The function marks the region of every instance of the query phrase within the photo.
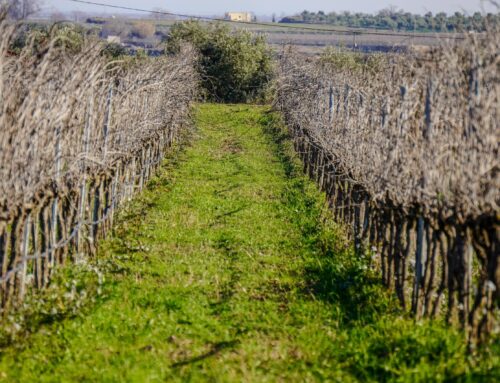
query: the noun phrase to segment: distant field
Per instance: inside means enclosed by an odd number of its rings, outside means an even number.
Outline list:
[[[245,29],[257,33],[266,34],[268,42],[273,46],[280,46],[286,44],[291,44],[296,46],[302,53],[314,54],[319,52],[326,47],[333,46],[340,46],[352,48],[355,43],[358,50],[373,51],[389,51],[403,47],[408,47],[413,45],[420,46],[432,46],[436,45],[450,37],[457,37],[456,34],[443,33],[439,34],[435,33],[416,33],[414,38],[409,32],[393,32],[382,30],[355,29],[343,27],[335,27],[327,25],[280,24],[270,23],[266,26],[261,23],[256,25],[243,24],[243,25],[234,24],[234,29]],[[158,24],[158,29],[168,28],[176,21],[166,21]],[[340,32],[330,32],[331,28]],[[323,29],[326,31],[319,31],[316,29]],[[388,37],[387,33],[394,34]],[[363,34],[367,32],[371,34]]]
[[[385,30],[381,30],[338,27],[327,25],[282,24],[274,23],[260,23],[255,25],[247,24],[232,24],[233,29],[243,29],[266,35],[268,43],[276,49],[284,45],[295,45],[298,51],[307,54],[317,54],[327,47],[339,47],[354,48],[363,51],[381,51],[385,52],[405,49],[411,46],[434,46],[450,37],[457,37],[457,34],[441,33],[416,33],[414,37],[409,32],[392,32]],[[159,46],[162,35],[167,35],[170,29],[179,20],[150,20],[155,24],[157,32],[161,35],[146,39],[124,39],[128,42],[141,46],[145,44],[149,46]],[[135,22],[145,19],[122,19],[123,24],[131,26]],[[94,28],[102,28],[102,25],[84,23],[80,24]]]
[[[358,50],[375,51],[389,51],[403,47],[408,47],[413,45],[420,46],[434,46],[449,38],[455,38],[459,35],[448,33],[417,33],[413,35],[407,32],[394,32],[385,30],[381,30],[340,27],[328,25],[281,24],[273,23],[260,23],[255,25],[244,24],[242,25],[234,24],[234,29],[245,29],[253,32],[266,34],[269,44],[276,46],[287,44],[295,45],[301,51],[305,53],[317,53],[326,47],[331,46],[340,46],[352,48],[355,43]],[[162,26],[172,25],[175,21],[169,21]],[[317,31],[322,28],[325,31]]]

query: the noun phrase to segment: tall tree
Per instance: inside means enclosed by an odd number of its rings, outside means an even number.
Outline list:
[[[40,7],[40,0],[0,0],[0,10],[5,10],[10,18],[18,20],[24,19],[33,14],[39,11]]]

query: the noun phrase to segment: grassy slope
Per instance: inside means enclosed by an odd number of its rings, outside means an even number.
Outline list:
[[[105,294],[87,314],[46,325],[19,346],[4,349],[0,365],[0,379],[11,381],[126,381],[149,382],[176,381],[270,381],[467,381],[489,381],[497,371],[489,368],[499,361],[493,357],[485,358],[479,367],[471,368],[459,335],[438,325],[414,325],[412,321],[400,317],[393,303],[382,291],[366,261],[352,257],[338,229],[325,218],[323,198],[312,183],[304,178],[287,142],[275,128],[274,117],[262,107],[211,105],[201,105],[197,114],[198,134],[194,144],[164,166],[147,191],[122,214],[122,221],[113,238],[103,244],[99,264],[107,270]]]

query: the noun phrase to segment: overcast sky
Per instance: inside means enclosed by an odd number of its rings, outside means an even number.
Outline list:
[[[158,7],[174,12],[201,15],[214,15],[221,14],[227,11],[251,11],[257,14],[270,14],[275,13],[279,15],[282,13],[291,14],[304,10],[315,11],[322,10],[326,12],[336,11],[337,12],[344,11],[372,13],[384,8],[391,4],[410,12],[422,14],[429,11],[434,13],[442,11],[449,13],[457,11],[465,11],[470,13],[481,9],[481,0],[385,0],[379,1],[375,0],[211,0],[92,0],[96,2],[147,9]],[[69,0],[42,0],[46,11],[70,11],[74,10],[103,12],[105,8],[89,5],[83,5],[74,3]],[[108,8],[107,13],[118,13]]]

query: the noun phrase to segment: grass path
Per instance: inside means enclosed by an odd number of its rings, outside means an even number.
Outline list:
[[[218,382],[397,381],[467,380],[477,372],[467,366],[464,348],[458,337],[436,325],[415,327],[411,321],[400,317],[367,268],[366,260],[354,261],[335,227],[322,221],[323,199],[313,184],[303,177],[286,141],[280,141],[278,132],[271,133],[276,120],[264,107],[246,106],[201,105],[197,113],[198,132],[193,144],[164,166],[146,192],[125,211],[114,236],[103,244],[99,262],[107,267],[105,293],[87,313],[44,326],[19,346],[4,349],[0,365],[0,380],[34,382],[121,382],[210,381]]]

